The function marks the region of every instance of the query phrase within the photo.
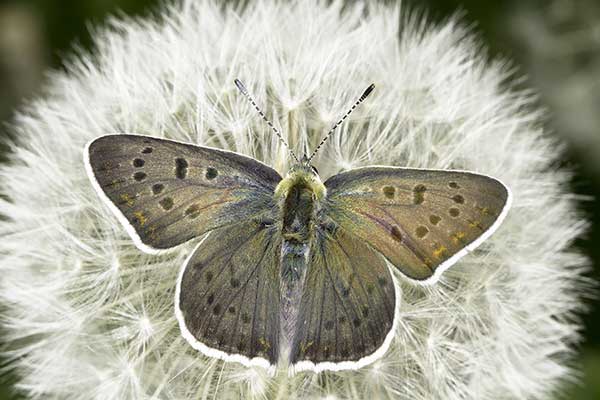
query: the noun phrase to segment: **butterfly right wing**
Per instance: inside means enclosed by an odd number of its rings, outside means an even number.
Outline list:
[[[214,230],[196,248],[182,269],[177,284],[175,303],[176,315],[183,335],[194,348],[209,356],[242,363],[247,366],[255,365],[270,368],[276,364],[279,344],[279,274],[281,247],[281,238],[276,225],[268,225],[252,219],[245,222]]]
[[[138,135],[118,134],[100,137],[89,144],[84,153],[88,175],[98,193],[108,204],[141,250],[152,253],[176,246],[216,228],[229,225],[252,218],[273,207],[273,190],[281,178],[276,171],[254,159],[232,152]]]
[[[334,175],[325,182],[327,193],[325,212],[340,229],[346,230],[359,237],[384,256],[406,277],[425,284],[433,284],[445,270],[491,235],[503,220],[511,204],[510,190],[500,181],[491,177],[470,172],[443,170],[426,170],[392,167],[362,167]]]
[[[316,238],[311,248],[310,257],[290,357],[293,371],[310,370],[317,372],[327,370],[357,369],[374,361],[385,353],[393,337],[396,302],[395,283],[383,257],[367,245],[364,241],[342,229],[327,229],[317,228]]]

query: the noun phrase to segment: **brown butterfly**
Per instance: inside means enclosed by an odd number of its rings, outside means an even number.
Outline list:
[[[335,175],[323,182],[310,162],[332,131],[374,90],[372,84],[339,122],[335,124],[309,158],[298,159],[291,151],[295,164],[284,178],[269,166],[249,157],[228,151],[139,135],[122,134],[102,136],[87,144],[84,163],[92,183],[141,250],[155,254],[211,232],[199,242],[182,267],[177,283],[175,309],[183,337],[196,349],[209,356],[272,369],[277,363],[290,365],[293,371],[355,369],[370,363],[385,353],[394,335],[398,294],[389,266],[413,281],[430,285],[438,280],[442,272],[492,234],[504,218],[511,204],[510,190],[496,178],[470,172],[373,166],[354,169]],[[283,142],[282,137],[256,105],[241,82],[234,81]]]

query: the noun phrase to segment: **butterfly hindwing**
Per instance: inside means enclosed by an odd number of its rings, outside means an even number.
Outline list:
[[[266,367],[274,365],[278,357],[279,327],[279,264],[281,249],[281,240],[274,226],[266,226],[258,220],[249,220],[232,226],[214,230],[195,250],[184,266],[177,285],[176,302],[176,312],[183,335],[195,348],[210,356],[241,362],[247,365],[257,364]]]
[[[290,360],[295,371],[307,369],[313,370],[357,368],[372,361],[387,349],[392,337],[396,299],[395,289],[392,277],[384,259],[361,240],[342,229],[330,230],[318,229],[311,253],[291,353]]]
[[[218,227],[245,220],[273,206],[273,190],[281,178],[277,172],[256,160],[231,152],[145,136],[120,134],[100,137],[89,144],[85,153],[88,172],[98,192],[105,197],[140,249],[150,252],[173,247]]]
[[[507,187],[494,178],[478,174],[458,171],[427,170],[387,167],[365,167],[338,174],[325,181],[328,192],[326,212],[341,228],[350,230],[382,254],[407,277],[420,281],[434,282],[441,272],[492,233],[504,217],[510,205],[510,193]]]

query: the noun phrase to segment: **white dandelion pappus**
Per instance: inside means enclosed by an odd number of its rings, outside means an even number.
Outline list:
[[[506,86],[511,75],[505,62],[484,62],[477,39],[453,19],[438,27],[403,9],[369,2],[346,5],[319,1],[263,2],[234,8],[203,0],[182,2],[165,10],[161,19],[114,20],[95,34],[97,50],[72,61],[67,72],[51,76],[45,99],[35,101],[13,122],[18,142],[12,146],[11,163],[2,166],[0,212],[6,218],[0,227],[3,280],[0,284],[0,297],[7,308],[2,317],[7,356],[21,378],[16,387],[32,398],[102,399],[293,398],[374,398],[447,399],[550,398],[572,373],[568,362],[578,338],[579,324],[574,321],[587,287],[582,277],[587,261],[568,247],[585,226],[565,188],[569,173],[552,169],[559,148],[540,128],[540,116],[529,95]],[[168,254],[146,255],[139,252],[112,213],[101,203],[86,176],[80,153],[88,141],[107,133],[132,132],[226,149],[251,156],[285,173],[289,154],[231,82],[240,77],[294,149],[312,148],[365,84],[374,81],[378,89],[339,129],[313,161],[324,179],[345,169],[375,164],[419,168],[471,170],[499,178],[513,190],[513,208],[495,234],[446,272],[434,286],[421,287],[398,276],[400,302],[395,336],[386,354],[367,367],[351,371],[265,375],[264,370],[204,357],[181,337],[173,306],[178,270],[193,247],[193,243]]]

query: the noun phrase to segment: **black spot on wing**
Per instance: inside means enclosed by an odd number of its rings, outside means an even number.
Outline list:
[[[211,180],[217,177],[218,173],[217,169],[216,169],[212,167],[208,167],[205,174],[206,179]]]
[[[191,204],[184,212],[185,216],[186,216],[193,219],[198,217],[200,213],[200,207],[196,204]]]
[[[386,198],[390,199],[394,198],[395,192],[395,188],[392,186],[384,186],[382,190],[383,193]]]
[[[422,184],[417,184],[413,189],[413,203],[416,205],[422,204],[424,201],[425,197],[426,187]]]
[[[417,237],[422,239],[423,238],[429,233],[429,229],[425,226],[419,226],[418,228],[417,226],[415,233]]]
[[[168,197],[165,197],[159,201],[160,206],[164,209],[163,210],[167,211],[173,208],[174,203],[172,198]]]
[[[161,194],[165,187],[163,184],[157,183],[152,186],[152,191],[154,195],[159,195],[157,194]]]
[[[453,195],[452,199],[455,203],[459,204],[463,204],[464,202],[464,197],[462,195],[458,195],[458,194],[454,196]]]
[[[134,173],[133,177],[135,181],[140,182],[146,179],[147,175],[146,173],[140,171],[135,173]]]
[[[176,158],[175,161],[176,166],[175,169],[175,174],[178,179],[184,179],[187,175],[188,171],[188,167],[189,165],[186,159],[182,158]]]

